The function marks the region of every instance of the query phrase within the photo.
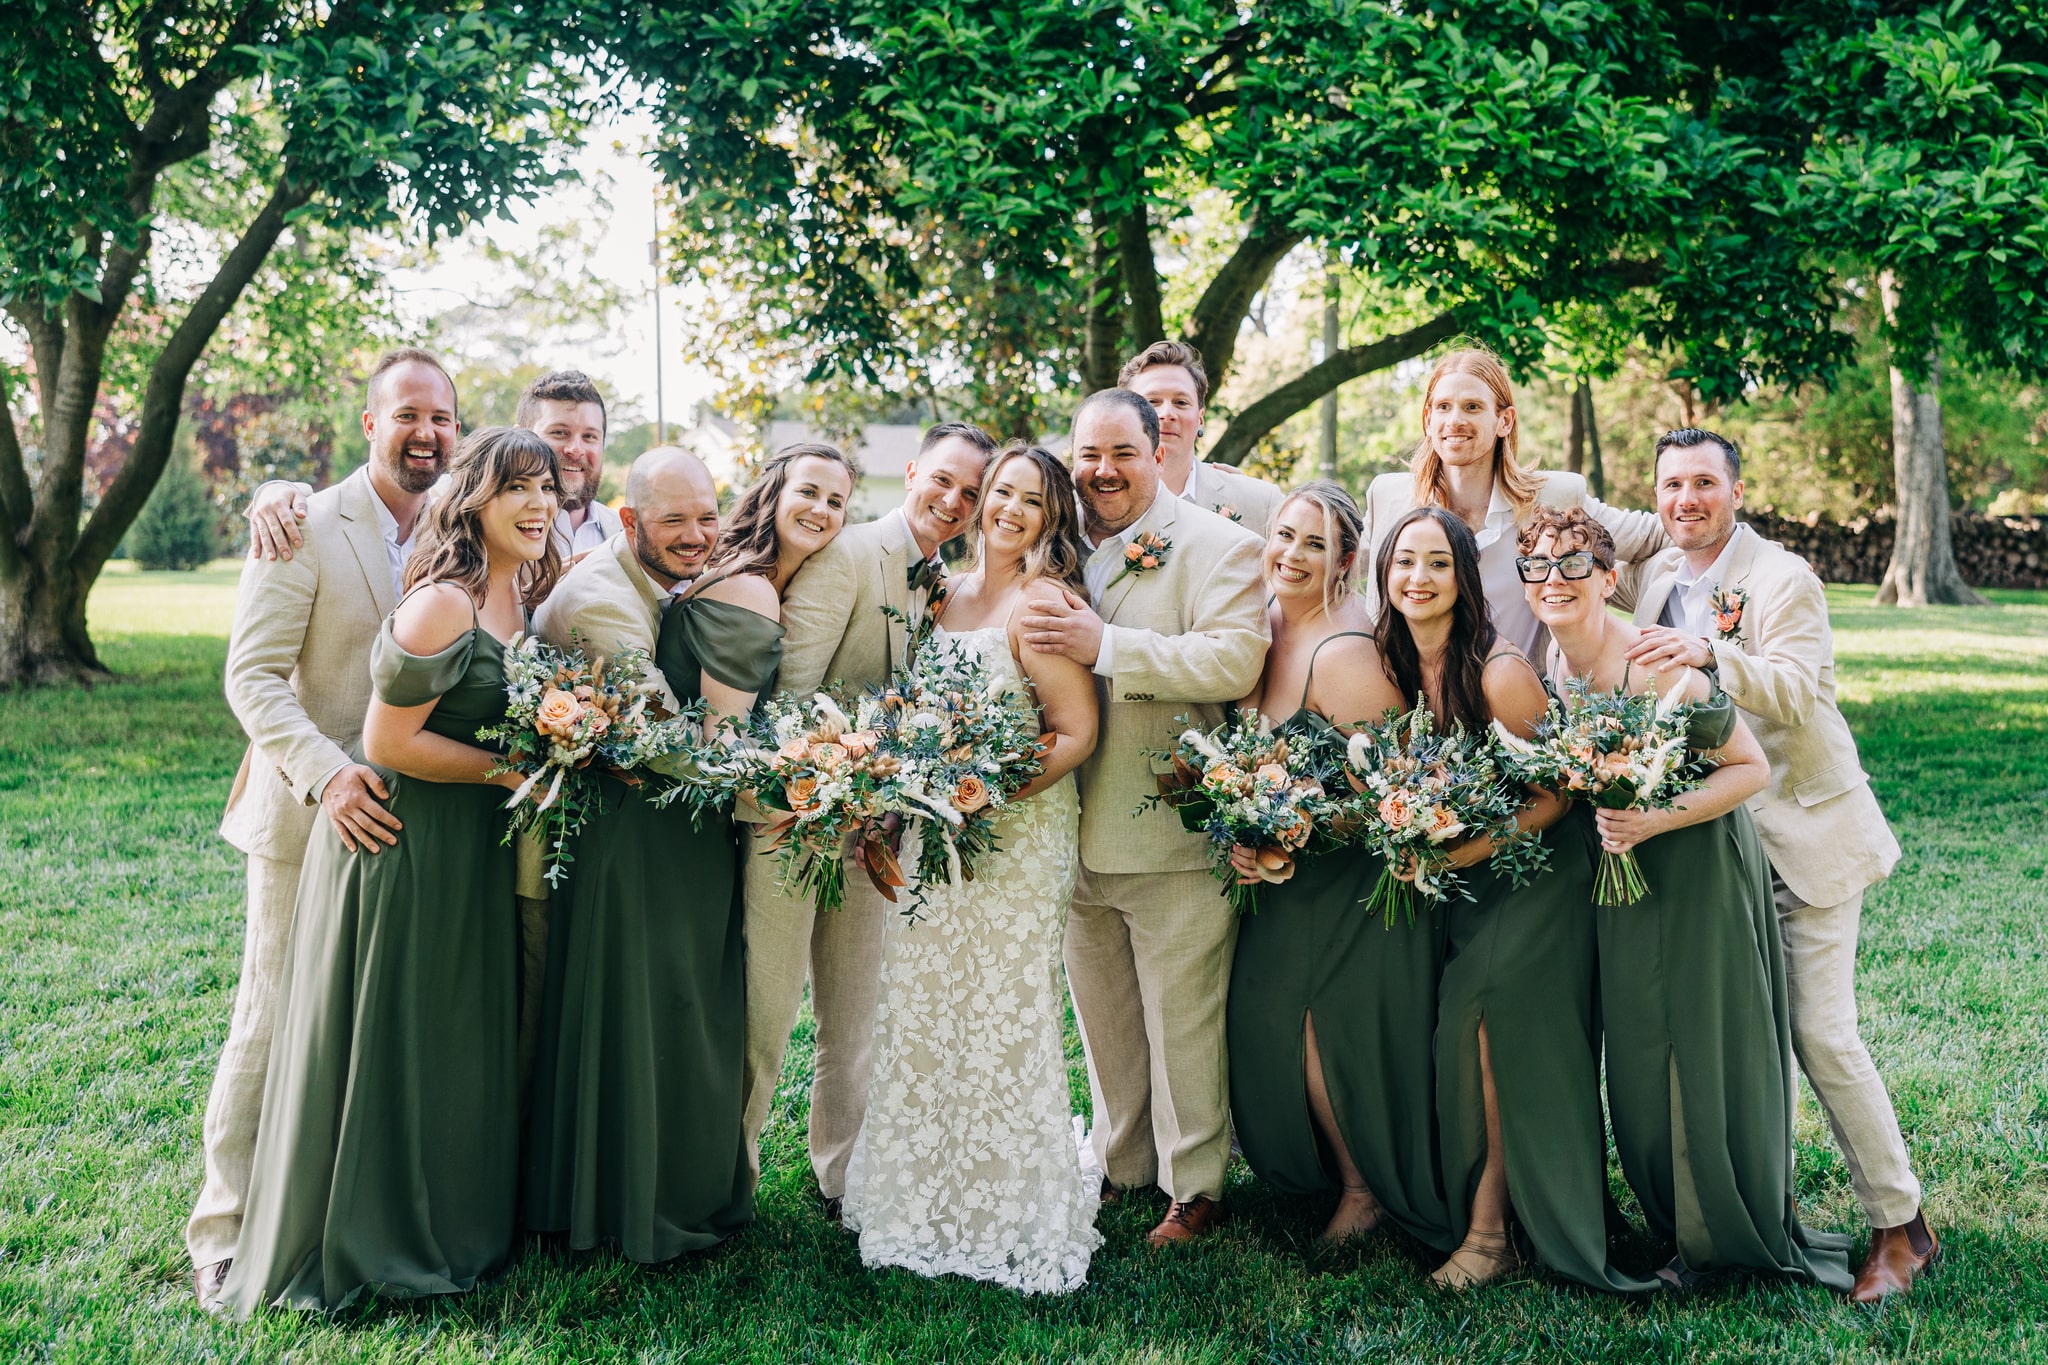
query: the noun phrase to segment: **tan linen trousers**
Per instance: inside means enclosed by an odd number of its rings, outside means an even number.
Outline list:
[[[751,831],[744,875],[747,988],[746,1049],[743,1100],[746,1145],[756,1177],[760,1170],[759,1143],[780,1079],[784,1059],[808,975],[816,1024],[808,1140],[812,1166],[824,1198],[843,1197],[847,1167],[864,1115],[879,990],[886,914],[894,912],[856,868],[848,870],[844,905],[837,911],[819,913],[808,899],[783,895],[778,885],[779,861]]]
[[[1213,876],[1202,870],[1121,874],[1094,873],[1081,869],[1067,924],[1065,960],[1087,1059],[1094,1118],[1089,1142],[1111,1183],[1130,1189],[1157,1184],[1176,1201],[1221,1197],[1230,1148],[1225,1010],[1237,929],[1236,918]]]
[[[1873,1227],[1895,1227],[1909,1222],[1920,1208],[1921,1194],[1888,1092],[1860,1035],[1854,969],[1863,893],[1835,906],[1810,907],[1774,876],[1774,888],[1785,962],[1792,1041],[1799,1066],[1819,1099],[1850,1170],[1853,1191]]]
[[[203,1123],[204,1183],[185,1233],[192,1264],[200,1269],[233,1256],[243,1220],[281,983],[299,886],[301,863],[247,854],[244,948],[228,1038],[220,1056]]]

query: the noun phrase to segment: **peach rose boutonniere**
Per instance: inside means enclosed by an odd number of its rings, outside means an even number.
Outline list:
[[[1171,540],[1155,532],[1142,532],[1124,549],[1124,564],[1104,588],[1111,587],[1126,577],[1150,571],[1162,566],[1173,549]]]
[[[1724,589],[1717,586],[1709,595],[1709,606],[1713,615],[1716,638],[1723,641],[1736,642],[1741,639],[1742,621],[1748,598],[1746,590],[1740,587]]]

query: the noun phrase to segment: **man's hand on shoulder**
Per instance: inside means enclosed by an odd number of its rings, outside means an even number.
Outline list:
[[[382,803],[389,800],[389,790],[377,770],[367,765],[351,764],[331,775],[322,791],[320,805],[347,849],[353,852],[379,852],[383,846],[394,846],[401,823]]]
[[[1713,666],[1714,658],[1710,643],[1703,637],[1693,636],[1670,627],[1652,626],[1642,628],[1641,637],[1625,656],[1630,662],[1654,672],[1661,672],[1675,666],[1683,666],[1705,671]]]
[[[259,487],[245,515],[250,524],[252,558],[290,561],[294,550],[304,545],[300,524],[307,518],[311,486],[304,483],[272,480]]]
[[[1024,642],[1035,651],[1065,656],[1092,670],[1100,655],[1105,624],[1085,599],[1065,587],[1034,595],[1026,606],[1026,612],[1020,624]]]

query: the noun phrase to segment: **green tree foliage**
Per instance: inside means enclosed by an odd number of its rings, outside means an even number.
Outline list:
[[[127,544],[130,557],[143,569],[187,571],[204,567],[217,554],[216,522],[218,514],[197,471],[184,461],[172,460],[129,532]]]
[[[1677,373],[1711,396],[1824,373],[1841,352],[1825,277],[1773,214],[1799,143],[1727,126],[1730,98],[1699,82],[1688,6],[1629,0],[1508,0],[1489,6],[1361,0],[1284,0],[1252,7],[1211,0],[995,0],[966,9],[909,0],[827,0],[823,3],[692,3],[637,11],[609,43],[649,84],[664,122],[660,161],[678,192],[678,262],[730,303],[730,329],[775,368],[883,387],[902,374],[961,380],[984,418],[1017,429],[1047,390],[1111,383],[1119,356],[1172,330],[1200,346],[1219,380],[1231,370],[1240,324],[1280,258],[1305,241],[1371,280],[1375,296],[1402,300],[1330,355],[1242,406],[1212,453],[1236,461],[1270,430],[1347,380],[1390,366],[1460,332],[1483,339],[1525,365],[1542,354],[1568,309],[1599,306],[1629,335],[1669,350]],[[1221,191],[1234,209],[1235,244],[1182,312],[1166,314],[1158,242],[1193,194]]]
[[[241,346],[289,351],[309,370],[324,347],[318,307],[289,307],[289,295],[361,287],[346,265],[348,233],[406,225],[442,233],[532,193],[550,178],[549,154],[577,117],[587,74],[568,6],[549,0],[350,0],[316,6],[277,0],[17,0],[0,11],[0,308],[29,341],[34,397],[18,392],[22,375],[0,369],[0,403],[33,409],[40,458],[33,482],[11,419],[0,430],[0,684],[88,676],[100,670],[83,618],[87,590],[148,500],[168,460],[186,385],[201,355],[266,268],[288,302],[243,313]],[[84,518],[84,448],[110,369],[142,395],[134,447],[105,494]],[[197,240],[177,272],[164,267]],[[197,282],[173,289],[172,274]]]

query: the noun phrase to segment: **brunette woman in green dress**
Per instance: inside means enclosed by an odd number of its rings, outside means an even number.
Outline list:
[[[502,645],[526,626],[525,608],[548,592],[561,568],[551,531],[557,507],[555,454],[528,430],[488,427],[463,442],[404,575],[408,594],[385,624],[368,660],[375,686],[358,759],[376,766],[391,793],[387,807],[403,826],[393,847],[349,851],[327,821],[316,823],[303,868],[242,1231],[218,1302],[244,1318],[263,1306],[339,1310],[365,1292],[406,1297],[466,1291],[505,1265],[513,1246],[517,1190],[516,963],[513,850],[502,845],[504,792],[520,779],[490,775],[500,755],[474,742],[478,728],[501,723],[507,710]]]
[[[1626,660],[1640,633],[1606,610],[1616,582],[1613,542],[1605,528],[1578,510],[1541,509],[1521,534],[1521,570],[1532,610],[1552,634],[1551,676],[1584,678],[1594,688],[1677,693],[1702,706],[1692,719],[1691,746],[1718,761],[1706,783],[1664,810],[1598,810],[1595,823],[1600,850],[1637,852],[1648,894],[1636,904],[1596,907],[1601,1007],[1606,1031],[1607,1092],[1617,1152],[1654,1235],[1675,1243],[1676,1254],[1658,1277],[1674,1288],[1692,1288],[1706,1272],[1733,1268],[1849,1289],[1848,1238],[1805,1229],[1793,1201],[1792,1055],[1782,953],[1766,855],[1744,802],[1767,785],[1767,759],[1726,696],[1701,672],[1682,667],[1645,674]]]
[[[694,818],[681,802],[660,808],[617,781],[606,779],[606,810],[584,833],[551,946],[524,1185],[524,1218],[532,1230],[565,1233],[573,1250],[611,1243],[634,1262],[655,1263],[712,1246],[752,1221],[754,1181],[742,1130],[745,1001],[742,883],[732,817],[720,811]],[[743,716],[773,686],[781,658],[780,593],[803,562],[832,539],[843,525],[855,478],[850,464],[831,446],[799,446],[776,455],[739,502],[701,578],[664,612],[654,659],[679,703],[705,698],[709,733],[723,717]]]
[[[1258,910],[1241,921],[1227,1008],[1233,1122],[1242,1151],[1256,1174],[1289,1194],[1339,1193],[1338,1204],[1322,1235],[1325,1244],[1365,1235],[1387,1214],[1418,1238],[1446,1252],[1457,1243],[1438,1168],[1431,1049],[1443,945],[1438,916],[1386,926],[1363,906],[1381,872],[1381,860],[1355,848],[1325,855],[1301,857],[1291,879],[1260,887]],[[1260,683],[1239,709],[1260,711],[1295,743],[1342,745],[1344,733],[1402,706],[1402,697],[1385,671],[1354,583],[1362,518],[1349,495],[1332,483],[1316,482],[1294,491],[1277,512],[1264,554],[1273,642]],[[1249,850],[1239,850],[1235,860],[1248,883],[1257,879]]]
[[[1473,898],[1450,897],[1435,907],[1448,935],[1435,1045],[1436,1101],[1446,1191],[1462,1242],[1433,1278],[1439,1285],[1464,1289],[1495,1279],[1516,1264],[1508,1226],[1510,1204],[1540,1259],[1558,1272],[1602,1290],[1648,1290],[1655,1284],[1614,1271],[1607,1260],[1605,1130],[1599,1095],[1599,1054],[1588,816],[1563,822],[1568,806],[1555,796],[1531,789],[1519,820],[1522,829],[1541,832],[1550,868],[1520,888],[1485,867],[1492,841],[1467,839],[1448,849]],[[1433,506],[1408,512],[1382,543],[1374,583],[1385,608],[1375,632],[1382,658],[1405,696],[1424,695],[1441,724],[1483,734],[1495,722],[1526,738],[1545,714],[1549,697],[1529,660],[1493,630],[1483,592],[1478,543],[1462,519]]]

